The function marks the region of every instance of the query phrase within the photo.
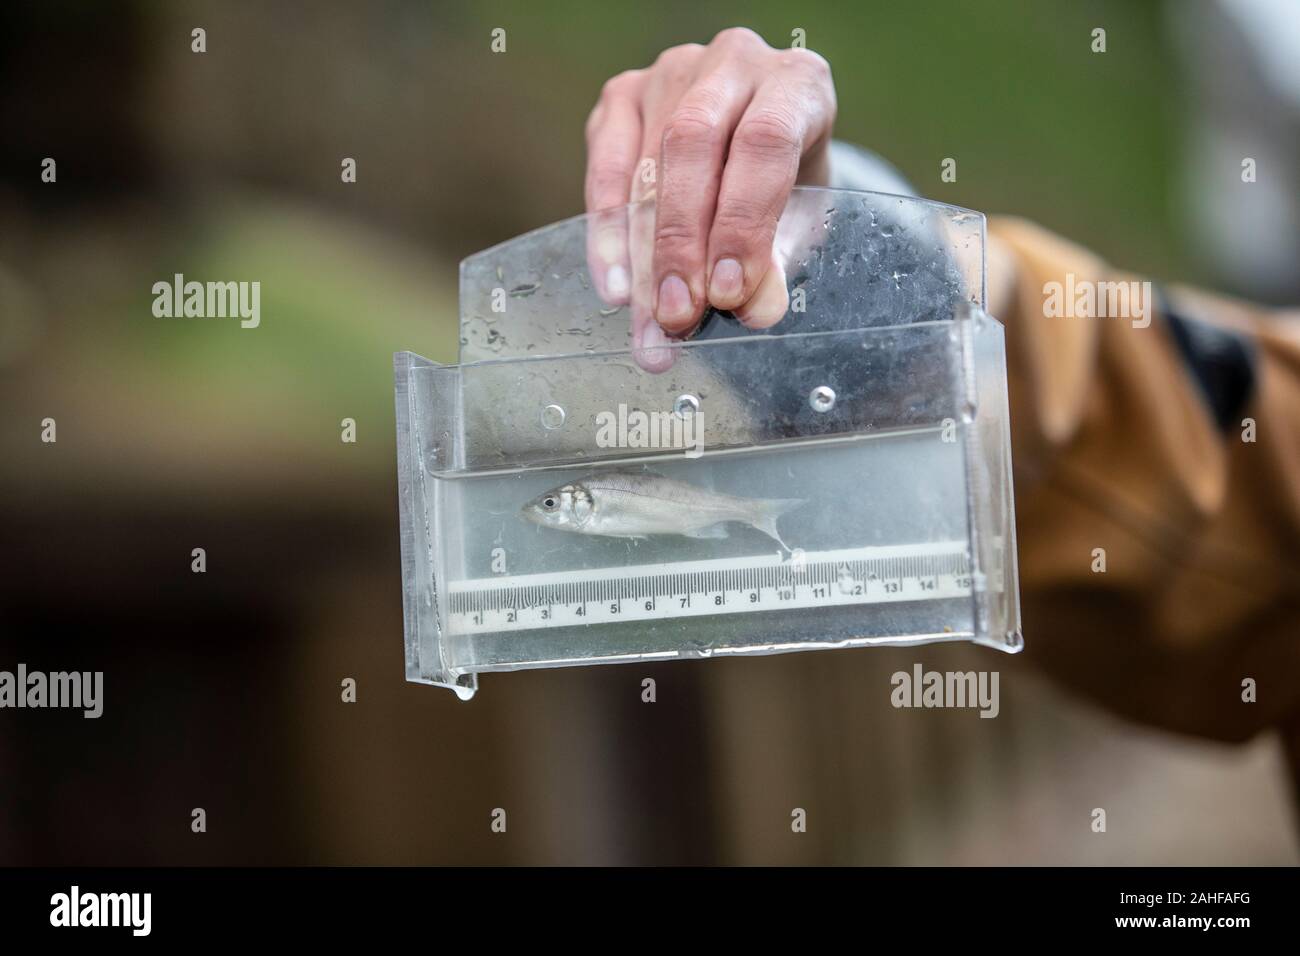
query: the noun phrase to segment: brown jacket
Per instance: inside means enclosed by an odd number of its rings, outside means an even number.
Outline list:
[[[1155,315],[1147,327],[1124,318],[1048,318],[1044,313],[1045,285],[1135,279],[1035,225],[1015,219],[994,219],[989,232],[1009,261],[989,271],[1002,282],[1008,351],[1021,578],[1026,653],[1061,680],[1124,714],[1168,728],[1234,742],[1280,725],[1295,769],[1300,764],[1300,312],[1277,312],[1185,289],[1158,289]],[[1256,702],[1243,701],[1247,679],[1255,681]]]

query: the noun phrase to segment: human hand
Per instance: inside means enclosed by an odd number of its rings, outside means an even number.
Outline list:
[[[827,185],[829,178],[829,145],[836,104],[829,66],[821,56],[804,49],[775,50],[749,29],[723,30],[708,46],[693,44],[666,49],[650,68],[623,72],[606,83],[586,126],[588,153],[585,194],[587,211],[597,213],[654,196],[654,224],[641,230],[619,211],[593,217],[588,233],[589,259],[597,291],[610,304],[631,304],[634,349],[653,349],[694,330],[708,305],[731,311],[749,328],[767,328],[780,320],[789,306],[784,269],[772,252],[778,221],[794,184]],[[664,353],[658,361],[666,368],[672,358]]]

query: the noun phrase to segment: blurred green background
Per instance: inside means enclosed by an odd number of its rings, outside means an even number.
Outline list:
[[[1042,680],[1021,660],[1003,661],[1003,717],[991,722],[946,712],[917,723],[860,691],[917,659],[939,668],[979,666],[966,648],[845,652],[742,661],[490,676],[474,703],[403,682],[391,353],[406,348],[443,362],[456,358],[456,262],[474,251],[582,210],[583,124],[605,78],[738,23],[783,46],[797,27],[832,64],[839,97],[838,137],[878,150],[927,196],[980,210],[1029,216],[1137,272],[1214,284],[1193,260],[1174,197],[1185,86],[1167,39],[1165,10],[1155,2],[717,3],[142,3],[6,3],[0,17],[0,521],[4,525],[2,663],[105,669],[110,698],[96,726],[54,714],[6,718],[0,761],[20,784],[0,795],[0,862],[21,863],[324,862],[1296,862],[1283,769],[1273,740],[1238,749],[1178,740],[1116,721]],[[261,324],[152,317],[152,286],[173,276],[261,281]],[[1087,812],[1111,799],[1134,808],[1105,841],[1088,839]],[[819,823],[802,843],[789,838],[789,806],[808,806]],[[636,693],[646,672],[660,680],[662,702],[649,717]],[[501,805],[515,813],[509,840],[488,834],[488,812]],[[191,807],[209,809],[209,840],[188,832]],[[358,704],[338,702],[342,677],[358,678]],[[189,573],[190,549],[207,548],[208,574]],[[57,446],[38,442],[44,417],[58,420]],[[44,156],[57,158],[58,184],[39,182]],[[358,444],[339,442],[342,418],[357,420]],[[1093,27],[1107,29],[1108,53],[1089,51]],[[340,183],[342,158],[357,159],[358,182]],[[207,30],[207,53],[190,52],[192,28]],[[943,158],[958,160],[957,182],[940,182]],[[494,27],[507,29],[507,52],[489,50]]]
[[[301,443],[322,406],[370,423],[388,414],[389,352],[406,347],[445,362],[456,356],[455,265],[460,258],[521,232],[581,212],[585,119],[604,80],[676,43],[706,40],[728,24],[745,23],[779,46],[798,28],[833,65],[839,100],[838,137],[878,150],[926,195],[976,209],[1030,217],[1137,271],[1165,279],[1197,278],[1171,214],[1179,85],[1155,3],[1046,3],[1025,1],[913,5],[621,3],[321,4],[35,4],[12,11],[5,99],[6,128],[21,134],[5,148],[5,178],[12,183],[6,237],[15,310],[56,313],[77,326],[78,347],[101,355],[97,371],[137,394],[155,389],[222,428],[274,401],[275,416],[260,416],[254,432],[275,432],[275,442]],[[268,321],[251,336],[219,323],[155,321],[147,311],[152,281],[178,273],[259,277]],[[60,159],[60,184],[44,191],[32,173],[46,154]],[[35,347],[40,321],[28,315],[10,350]],[[191,53],[188,31],[197,24],[208,31],[208,53]],[[1090,30],[1100,23],[1108,31],[1108,53],[1090,52]],[[358,182],[340,183],[341,158],[357,159]],[[490,30],[507,28],[507,53],[490,52]],[[940,162],[957,159],[957,182],[940,182]],[[46,236],[39,261],[27,228]]]

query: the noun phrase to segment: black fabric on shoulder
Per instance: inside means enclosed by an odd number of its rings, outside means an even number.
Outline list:
[[[1240,425],[1242,414],[1254,391],[1256,358],[1254,342],[1246,334],[1182,316],[1170,309],[1161,297],[1161,310],[1187,368],[1199,387],[1220,430],[1225,432]]]

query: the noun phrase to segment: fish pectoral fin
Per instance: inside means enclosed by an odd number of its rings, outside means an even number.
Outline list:
[[[719,522],[686,532],[683,532],[684,536],[699,539],[718,539],[730,537],[728,531],[724,523]]]

